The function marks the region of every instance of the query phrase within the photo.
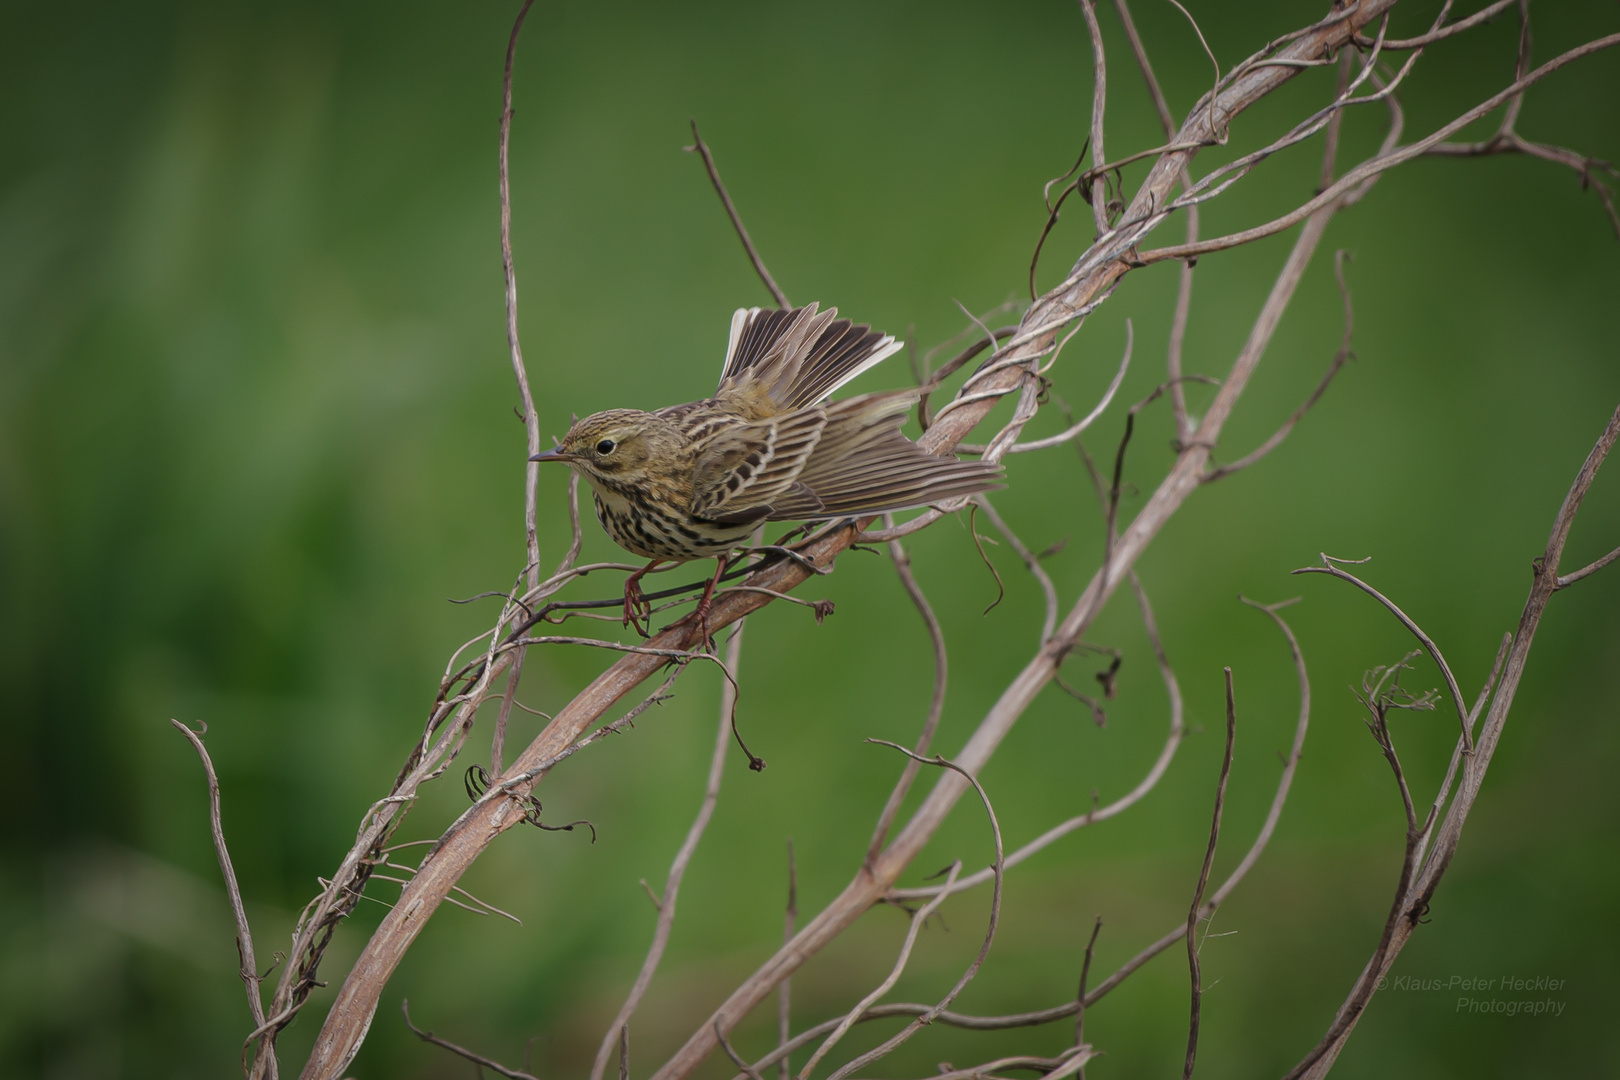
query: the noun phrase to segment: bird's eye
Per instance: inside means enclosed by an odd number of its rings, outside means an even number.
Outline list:
[[[615,449],[616,445],[615,441],[611,439],[603,439],[597,443],[595,449],[598,454],[603,455],[608,455]]]

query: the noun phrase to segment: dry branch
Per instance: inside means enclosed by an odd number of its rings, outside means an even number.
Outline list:
[[[1408,841],[1408,857],[1403,861],[1402,886],[1374,953],[1320,1043],[1288,1074],[1288,1080],[1325,1077],[1353,1030],[1380,978],[1384,976],[1428,909],[1431,900],[1453,857],[1469,812],[1477,798],[1515,696],[1534,637],[1551,597],[1559,589],[1558,567],[1570,529],[1593,479],[1620,435],[1620,410],[1619,406],[1579,470],[1555,518],[1545,550],[1534,562],[1535,577],[1501,669],[1500,679],[1470,753],[1463,752],[1464,741],[1472,733],[1465,730],[1453,760],[1461,762],[1461,781],[1426,857]],[[1451,776],[1450,771],[1430,817],[1438,810]],[[1482,705],[1495,677],[1495,671],[1479,701]]]

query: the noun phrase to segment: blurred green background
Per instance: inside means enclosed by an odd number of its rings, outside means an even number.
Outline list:
[[[231,1076],[247,1021],[196,761],[168,718],[208,722],[236,864],[265,959],[400,766],[451,650],[489,624],[495,609],[444,602],[508,584],[522,564],[522,435],[504,342],[495,174],[500,65],[515,4],[14,3],[0,9],[0,649],[8,695],[0,852],[0,1074],[25,1078]],[[1201,858],[1220,747],[1222,665],[1235,669],[1240,732],[1217,880],[1245,850],[1270,800],[1297,706],[1283,639],[1236,596],[1284,599],[1310,665],[1317,707],[1292,799],[1267,854],[1216,920],[1205,948],[1202,1077],[1278,1075],[1314,1044],[1377,940],[1404,829],[1396,793],[1347,687],[1409,644],[1367,598],[1328,580],[1287,576],[1323,551],[1353,557],[1440,641],[1471,698],[1518,611],[1559,499],[1620,396],[1615,344],[1620,247],[1575,174],[1541,162],[1421,160],[1390,175],[1333,226],[1222,442],[1226,461],[1257,445],[1316,384],[1341,335],[1331,252],[1350,249],[1357,358],[1288,441],[1261,465],[1193,496],[1140,563],[1196,728],[1157,791],[1128,815],[1067,838],[1009,875],[1002,934],[959,1008],[978,1013],[1045,1007],[1072,995],[1092,917],[1103,917],[1094,980],[1182,919]],[[794,301],[816,300],[929,346],[1023,289],[1046,181],[1074,161],[1090,113],[1090,50],[1073,4],[542,4],[518,49],[512,178],[522,335],[546,431],[560,434],[572,412],[688,401],[711,389],[733,307],[767,302],[686,142],[695,115],[768,264]],[[1558,1017],[1459,1015],[1454,992],[1378,995],[1337,1070],[1344,1077],[1614,1075],[1620,1068],[1613,1038],[1620,631],[1620,567],[1555,598],[1460,853],[1396,975],[1563,979]],[[355,1076],[468,1076],[473,1067],[409,1036],[396,1011],[463,1043],[545,1076],[581,1076],[639,964],[655,915],[638,879],[660,886],[698,803],[715,731],[717,676],[698,668],[631,734],[576,757],[543,785],[548,817],[592,819],[599,838],[523,830],[500,838],[466,883],[524,926],[443,909],[390,984]],[[838,601],[825,626],[780,603],[753,619],[742,661],[741,725],[768,772],[730,759],[718,811],[688,876],[668,957],[633,1026],[633,1073],[653,1069],[779,941],[789,836],[797,849],[801,911],[814,912],[850,879],[899,761],[863,737],[913,738],[932,678],[924,632],[885,559],[855,553],[800,592]],[[984,777],[1011,845],[1134,785],[1164,739],[1165,695],[1128,595],[1110,605],[1089,638],[1126,654],[1106,728],[1053,688],[1024,716]],[[962,523],[946,520],[910,545],[953,648],[950,693],[938,746],[952,754],[1037,643],[1040,595],[1006,545],[989,549],[1008,585],[1002,605]],[[1094,401],[1135,323],[1136,363],[1090,447],[1111,455],[1128,404],[1161,380],[1176,269],[1135,272],[1068,348],[1053,378],[1067,401]],[[1186,1024],[1186,963],[1173,951],[1088,1014],[1095,1078],[1166,1076],[1180,1067]],[[1096,503],[1073,453],[1017,456],[998,506],[1034,548],[1070,539],[1047,564],[1066,599],[1078,593],[1101,552]],[[1292,235],[1201,261],[1187,349],[1190,371],[1225,373]],[[1510,78],[1517,27],[1510,17],[1426,55],[1404,88],[1409,137],[1429,131]],[[1620,57],[1600,54],[1530,93],[1519,129],[1529,136],[1620,159]],[[793,980],[796,1027],[837,1014],[882,977],[905,926],[890,908],[874,911]],[[1257,223],[1309,196],[1319,167],[1317,145],[1270,162],[1206,210],[1205,236]],[[988,898],[959,897],[926,933],[894,1000],[937,999],[976,949]],[[881,1067],[898,1077],[1068,1044],[1062,1026],[991,1035],[932,1028]],[[1137,15],[1174,108],[1186,109],[1211,78],[1207,59],[1174,7],[1141,2]],[[1320,3],[1260,3],[1232,16],[1207,1],[1193,6],[1223,67],[1320,13]],[[1160,139],[1112,9],[1102,7],[1111,58],[1110,156]],[[1243,117],[1201,171],[1326,101],[1330,75],[1317,70]],[[1421,798],[1436,784],[1455,730],[1443,711],[1397,717],[1395,734]],[[606,662],[586,650],[531,654],[523,700],[549,712]],[[1617,26],[1612,3],[1536,5],[1538,59]],[[1620,463],[1589,496],[1565,565],[1583,564],[1620,541]],[[1146,410],[1126,469],[1132,513],[1172,460],[1163,403]],[[965,801],[916,868],[988,859],[983,816]],[[433,836],[467,801],[452,774],[408,818],[401,839]],[[1089,241],[1089,216],[1077,202],[1045,247],[1045,287]],[[336,984],[383,907],[367,902],[339,935],[323,973]],[[543,554],[550,563],[566,542],[561,472],[543,476]],[[283,1061],[300,1063],[332,990],[283,1038]],[[1377,145],[1383,113],[1346,124],[1345,162]],[[736,1041],[752,1057],[771,1045],[775,1006],[749,1019]],[[1393,31],[1418,31],[1439,5],[1402,4]],[[859,387],[908,382],[899,358]],[[590,522],[586,558],[617,557]],[[594,577],[571,596],[611,595],[618,582]],[[1082,656],[1066,672],[1083,685],[1098,662]],[[488,754],[481,726],[458,767]]]

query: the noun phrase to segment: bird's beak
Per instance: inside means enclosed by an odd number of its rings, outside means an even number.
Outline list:
[[[529,460],[535,462],[561,461],[566,463],[572,456],[560,446],[530,456]]]

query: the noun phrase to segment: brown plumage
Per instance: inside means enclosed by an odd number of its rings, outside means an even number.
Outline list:
[[[662,562],[714,557],[720,562],[695,614],[703,618],[731,550],[743,544],[760,522],[818,520],[910,509],[998,487],[1001,473],[993,466],[927,454],[899,431],[917,396],[916,390],[887,391],[828,402],[829,394],[903,347],[892,338],[812,305],[788,311],[740,309],[734,315],[722,377],[713,398],[652,411],[612,409],[576,421],[558,446],[531,459],[565,462],[592,485],[598,518],[615,543],[652,562],[626,581],[624,614],[627,625],[643,607],[639,578]]]

